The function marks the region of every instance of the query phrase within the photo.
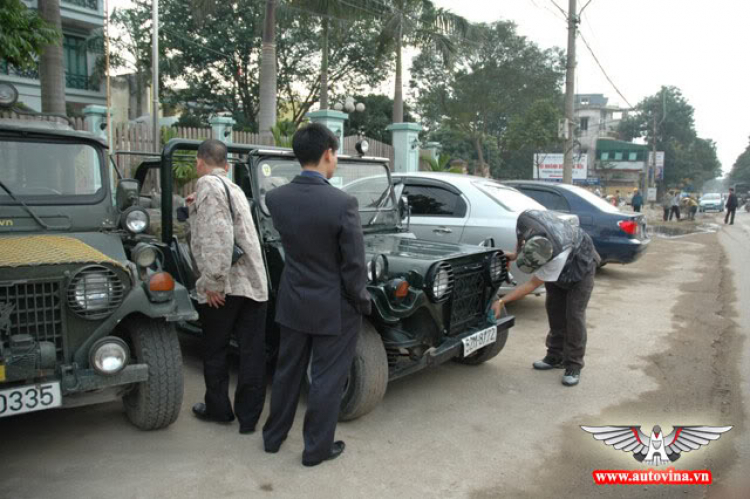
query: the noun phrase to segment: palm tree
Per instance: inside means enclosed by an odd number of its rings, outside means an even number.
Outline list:
[[[469,22],[464,18],[444,9],[435,7],[431,0],[390,0],[392,9],[389,14],[380,37],[380,51],[395,52],[396,63],[395,87],[392,119],[395,124],[403,121],[403,68],[402,53],[404,46],[409,46],[421,48],[432,47],[440,53],[446,61],[450,60],[456,51],[456,45],[451,38],[452,35],[467,36],[470,26]]]
[[[321,63],[320,86],[320,110],[329,109],[328,98],[329,39],[329,34],[332,27],[331,23],[337,19],[342,20],[358,18],[364,11],[366,0],[291,0],[292,5],[296,5],[303,9],[313,12],[321,17]]]
[[[260,83],[259,99],[260,103],[259,116],[259,130],[262,135],[270,135],[277,119],[277,75],[275,34],[276,36],[276,14],[277,0],[266,0],[265,17],[263,30],[262,51],[259,83]]]
[[[66,113],[65,89],[65,72],[63,64],[63,50],[60,41],[46,46],[41,56],[39,69],[42,105],[42,112],[64,114]],[[61,33],[60,0],[39,0],[38,7],[41,18]]]

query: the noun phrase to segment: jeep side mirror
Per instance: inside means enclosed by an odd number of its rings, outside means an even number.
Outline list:
[[[115,199],[117,209],[121,212],[125,211],[128,208],[138,203],[139,191],[139,182],[134,179],[122,179],[118,182]]]

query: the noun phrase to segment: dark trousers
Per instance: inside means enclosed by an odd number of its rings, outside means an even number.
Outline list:
[[[556,283],[545,283],[546,291],[546,307],[550,329],[546,339],[547,355],[552,358],[562,360],[566,368],[580,369],[584,368],[584,356],[587,342],[586,313],[587,306],[594,287],[594,271],[577,283],[564,287]]]
[[[203,330],[203,338],[204,376],[206,385],[205,402],[208,414],[219,419],[231,419],[234,413],[239,421],[242,428],[255,428],[264,406],[266,385],[265,378],[266,369],[265,356],[265,331],[267,304],[238,296],[226,296],[225,305],[219,308],[214,308],[201,304],[198,309]],[[239,356],[238,379],[234,400],[234,412],[229,397],[229,364],[228,360],[230,339],[234,336],[238,344]]]
[[[680,220],[680,210],[679,206],[672,206],[670,210],[669,217],[670,222],[675,215],[677,220]]]
[[[634,211],[637,212],[641,212],[641,205],[633,205]]]
[[[311,379],[303,430],[305,446],[303,461],[321,461],[329,455],[333,444],[345,384],[354,356],[359,328],[347,328],[339,335],[312,335],[281,327],[280,336],[279,359],[274,377],[272,388],[270,413],[263,429],[264,445],[267,450],[277,450],[285,439],[293,424],[303,380],[312,357]]]
[[[668,221],[670,212],[670,208],[668,207],[663,207],[663,221]]]
[[[734,224],[735,215],[736,211],[736,208],[730,208],[732,209],[727,208],[727,211],[725,217],[725,224],[729,223]],[[730,218],[731,218],[731,222],[730,223]]]
[[[691,206],[689,209],[689,218],[690,220],[694,220],[698,210],[698,207],[696,206]]]

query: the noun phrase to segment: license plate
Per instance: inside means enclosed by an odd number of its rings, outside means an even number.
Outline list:
[[[50,382],[23,386],[0,391],[0,417],[10,416],[57,407],[62,405],[62,398],[59,382]]]
[[[494,326],[487,329],[480,331],[462,339],[464,350],[463,356],[466,357],[470,355],[477,350],[497,341],[497,327]]]

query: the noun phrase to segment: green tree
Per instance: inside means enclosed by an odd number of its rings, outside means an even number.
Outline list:
[[[517,33],[513,22],[499,21],[495,23],[475,25],[473,40],[461,44],[458,64],[446,65],[432,52],[423,50],[413,64],[411,85],[417,95],[417,110],[423,119],[423,123],[429,132],[446,126],[458,133],[475,148],[476,169],[482,174],[498,173],[497,155],[502,152],[503,138],[512,119],[522,119],[535,102],[542,100],[557,102],[561,100],[560,86],[563,74],[563,61],[561,52],[557,49],[543,50]],[[494,168],[486,156],[488,143],[497,153]],[[557,126],[556,121],[549,125]]]
[[[389,0],[391,11],[387,14],[380,36],[380,52],[395,55],[395,86],[392,119],[393,123],[404,122],[403,81],[403,47],[414,47],[440,54],[444,64],[450,65],[457,48],[453,36],[465,37],[469,32],[470,23],[464,18],[444,9],[438,8],[429,0]]]
[[[504,155],[504,176],[515,178],[532,178],[528,166],[532,165],[538,172],[539,164],[533,162],[532,158],[537,157],[542,160],[543,154],[553,152],[561,147],[557,127],[558,121],[562,116],[559,105],[548,99],[535,101],[525,114],[517,115],[510,119],[508,126],[502,140]]]
[[[0,59],[19,68],[35,67],[37,59],[43,52],[46,46],[60,42],[60,32],[52,25],[44,21],[36,10],[30,9],[19,0],[4,0],[0,5],[0,50]]]
[[[741,182],[746,183],[750,183],[750,142],[745,150],[738,156],[732,168],[729,176],[731,181],[734,183]]]
[[[152,77],[152,40],[151,36],[152,24],[151,13],[145,9],[114,9],[109,21],[116,27],[115,34],[111,39],[110,67],[114,69],[123,68],[133,71],[136,90],[136,104],[135,115],[139,117],[144,115],[146,110],[142,96]],[[100,69],[103,75],[103,68]]]
[[[393,101],[390,97],[383,95],[371,94],[366,96],[357,95],[353,96],[356,102],[362,102],[365,106],[365,111],[350,113],[349,118],[345,123],[345,135],[347,136],[360,134],[364,136],[390,145],[392,140],[391,133],[385,129],[391,124]],[[414,120],[409,108],[405,104],[405,110],[404,119],[408,121]]]
[[[677,87],[665,86],[656,94],[645,98],[635,107],[635,112],[623,119],[619,126],[618,131],[623,140],[644,139],[651,149],[655,141],[657,150],[665,152],[664,181],[666,186],[683,186],[689,184],[699,187],[706,180],[720,175],[721,166],[717,158],[715,144],[712,140],[699,138],[695,130],[694,109]]]

